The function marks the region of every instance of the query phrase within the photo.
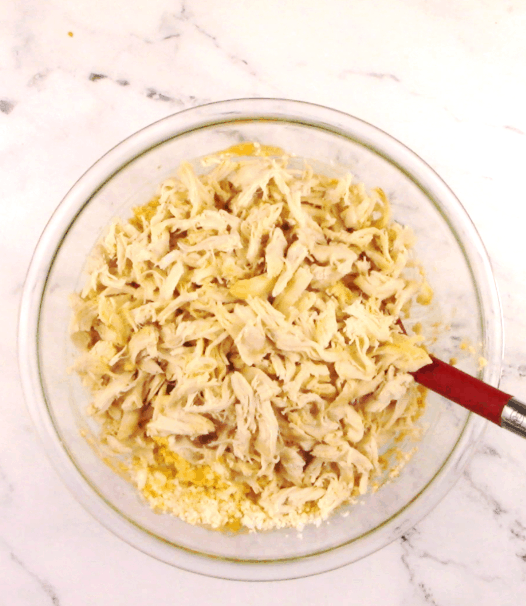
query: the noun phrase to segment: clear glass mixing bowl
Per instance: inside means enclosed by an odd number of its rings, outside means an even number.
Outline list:
[[[424,421],[429,426],[416,453],[398,478],[378,491],[317,527],[307,526],[301,534],[291,530],[230,535],[195,527],[167,515],[155,514],[140,498],[134,489],[103,463],[80,433],[81,428],[89,429],[82,413],[89,400],[77,377],[66,373],[75,353],[67,333],[70,316],[68,295],[81,287],[83,266],[89,252],[113,216],[128,217],[131,207],[148,202],[160,181],[172,174],[182,160],[197,158],[248,140],[278,147],[336,171],[347,170],[371,187],[380,186],[392,201],[395,219],[412,227],[418,236],[417,255],[426,268],[435,293],[433,304],[411,320],[422,320],[431,338],[435,321],[442,327],[430,349],[444,360],[457,353],[461,338],[473,344],[489,363],[479,371],[475,355],[464,357],[460,367],[493,385],[499,384],[502,348],[502,323],[498,297],[487,255],[475,229],[457,198],[430,167],[398,141],[364,121],[330,109],[301,102],[265,99],[247,99],[210,104],[174,114],[134,134],[106,154],[80,178],[58,207],[39,241],[29,270],[21,308],[19,340],[20,362],[28,407],[46,450],[57,471],[82,505],[110,530],[141,551],[180,568],[222,578],[260,580],[295,578],[333,569],[359,559],[396,539],[425,515],[454,484],[484,428],[485,421],[431,393]]]

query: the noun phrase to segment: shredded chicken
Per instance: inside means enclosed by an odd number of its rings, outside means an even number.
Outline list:
[[[82,293],[73,295],[72,339],[81,350],[74,367],[93,396],[87,412],[101,423],[100,441],[129,460],[131,478],[153,507],[213,528],[270,529],[324,520],[341,505],[353,501],[389,468],[389,453],[383,452],[393,440],[411,432],[424,405],[424,393],[409,373],[430,362],[419,335],[405,336],[396,321],[415,299],[430,300],[430,288],[418,272],[407,271],[414,238],[410,229],[391,221],[389,203],[381,189],[369,192],[349,175],[337,179],[323,176],[285,156],[240,158],[225,155],[210,159],[199,177],[189,163],[182,163],[175,177],[163,182],[151,203],[136,209],[130,221],[114,220],[88,261],[88,278]]]

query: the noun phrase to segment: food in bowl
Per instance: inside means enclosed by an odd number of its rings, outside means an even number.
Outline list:
[[[72,339],[82,351],[74,367],[93,396],[87,412],[100,423],[100,442],[124,460],[127,475],[152,507],[209,528],[266,530],[321,522],[340,506],[377,487],[382,477],[396,474],[407,455],[396,443],[418,433],[417,421],[425,405],[425,392],[409,374],[430,362],[419,335],[405,335],[398,322],[415,300],[422,305],[430,301],[431,291],[411,251],[415,238],[410,228],[391,220],[388,200],[380,188],[370,191],[347,175],[335,177],[317,173],[306,163],[264,147],[246,146],[207,158],[199,175],[189,163],[181,163],[176,176],[161,183],[156,198],[136,209],[128,222],[115,219],[92,253],[87,264],[88,279],[82,292],[73,296]]]

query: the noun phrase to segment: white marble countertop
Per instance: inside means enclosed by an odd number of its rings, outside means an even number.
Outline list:
[[[327,0],[318,3],[295,0],[257,2],[86,0],[19,1],[2,3],[0,23],[1,82],[0,87],[0,249],[2,262],[0,340],[2,398],[0,432],[0,605],[26,605],[253,604],[323,604],[335,601],[351,604],[413,605],[519,605],[526,599],[526,442],[494,426],[489,427],[475,455],[453,490],[410,534],[366,559],[340,570],[298,581],[256,584],[219,581],[173,569],[129,547],[98,524],[74,500],[48,462],[24,407],[16,360],[16,322],[23,280],[35,243],[54,209],[72,184],[105,151],[141,127],[178,110],[208,101],[250,96],[287,97],[324,104],[358,116],[393,134],[431,164],[458,195],[475,223],[490,254],[502,298],[506,339],[502,389],[526,397],[526,314],[526,271],[524,267],[524,167],[526,163],[526,5],[520,0]]]

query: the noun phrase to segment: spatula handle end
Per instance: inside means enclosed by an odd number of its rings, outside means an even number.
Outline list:
[[[512,396],[503,408],[501,415],[501,426],[525,438],[526,438],[526,404],[513,397]]]

